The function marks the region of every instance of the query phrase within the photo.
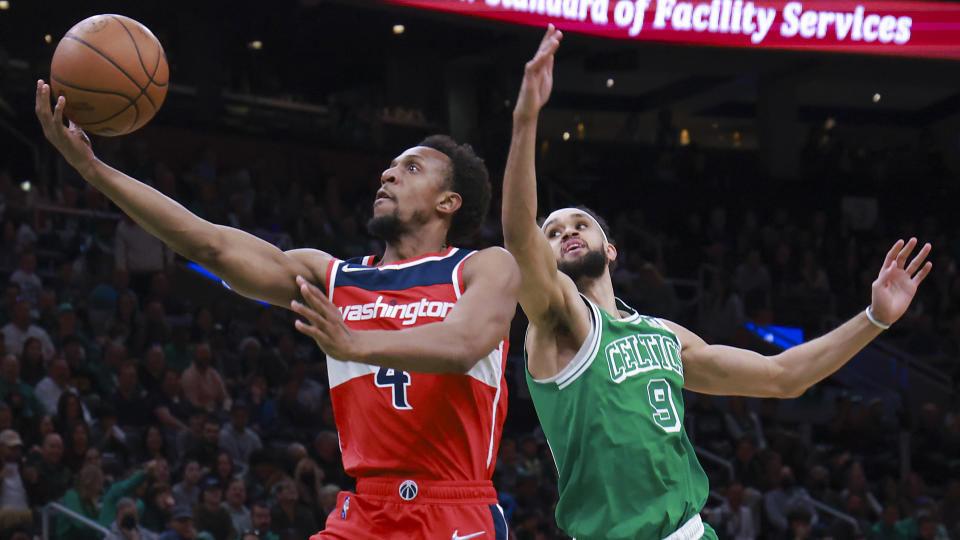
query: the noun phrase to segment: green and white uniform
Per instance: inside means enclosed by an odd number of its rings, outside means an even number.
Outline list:
[[[678,337],[659,319],[641,315],[618,299],[618,309],[631,314],[623,319],[610,316],[585,297],[591,316],[591,331],[574,358],[561,372],[547,379],[536,380],[527,372],[528,386],[541,423],[558,468],[560,497],[556,510],[557,525],[579,540],[618,539],[643,540],[717,538],[715,531],[700,521],[699,514],[708,497],[708,481],[683,428],[683,368]]]

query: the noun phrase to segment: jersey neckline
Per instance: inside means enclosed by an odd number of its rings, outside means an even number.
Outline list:
[[[432,257],[446,258],[456,252],[459,249],[453,246],[449,246],[443,252],[429,252],[410,258],[396,261],[383,265],[374,264],[370,265],[364,265],[376,268],[384,268],[388,269],[391,267],[402,265]],[[371,262],[376,261],[379,256],[375,254],[364,256],[360,259],[364,259],[371,257]]]

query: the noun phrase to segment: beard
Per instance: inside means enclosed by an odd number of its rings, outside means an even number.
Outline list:
[[[381,216],[373,216],[367,223],[367,229],[370,234],[382,240],[387,243],[393,242],[399,239],[405,231],[405,226],[399,219],[396,212]]]
[[[571,261],[560,261],[558,264],[558,269],[569,277],[575,282],[579,282],[583,278],[594,279],[600,277],[609,264],[605,254],[602,250],[590,250],[588,253],[578,259]]]

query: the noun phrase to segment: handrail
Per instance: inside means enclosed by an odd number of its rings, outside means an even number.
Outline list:
[[[813,498],[811,496],[809,500],[810,500],[815,508],[853,525],[855,534],[861,534],[859,524],[855,518]]]
[[[730,480],[731,479],[735,478],[735,473],[733,465],[731,461],[724,458],[699,446],[694,446],[695,452],[702,457],[708,460],[724,467],[728,471]]]
[[[105,535],[109,535],[111,531],[97,522],[86,517],[58,503],[52,502],[44,506],[41,511],[42,519],[42,536],[43,540],[48,540],[51,538],[49,521],[52,513],[60,513],[93,529]]]

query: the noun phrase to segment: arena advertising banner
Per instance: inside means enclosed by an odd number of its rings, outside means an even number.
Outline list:
[[[944,2],[819,0],[811,1],[755,0],[382,0],[386,3],[408,6],[527,25],[544,26],[550,22],[563,30],[620,39],[698,45],[824,51],[960,59],[960,3]]]

